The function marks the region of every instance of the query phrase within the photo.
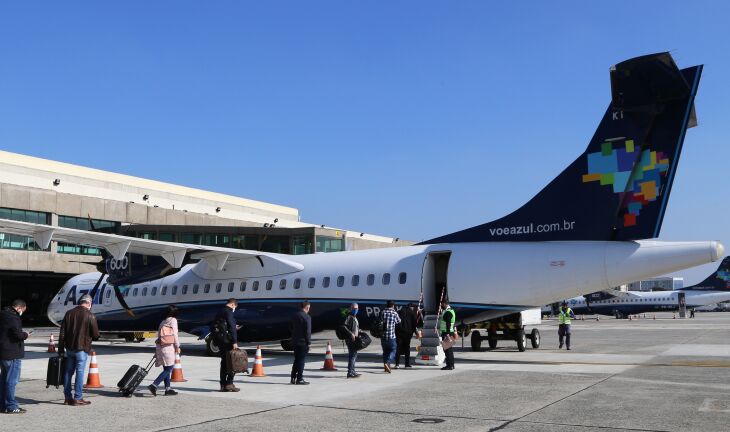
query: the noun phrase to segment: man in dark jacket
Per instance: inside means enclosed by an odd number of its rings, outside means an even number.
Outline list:
[[[87,360],[91,350],[91,343],[100,337],[96,319],[91,311],[92,299],[89,295],[85,295],[80,298],[78,306],[66,312],[60,330],[58,353],[66,356],[66,366],[64,378],[64,405],[77,406],[87,405],[91,402],[83,400],[83,379]],[[76,374],[73,396],[71,390],[74,373]]]
[[[356,316],[358,315],[359,308],[357,303],[351,303],[350,312],[344,322],[344,326],[347,331],[349,339],[344,340],[348,349],[348,367],[347,378],[358,378],[362,375],[356,372],[356,363],[358,351],[357,352],[356,341],[359,335],[359,322]]]
[[[402,321],[396,326],[397,352],[395,362],[395,368],[399,367],[400,356],[404,354],[405,360],[405,368],[411,368],[410,360],[411,342],[412,337],[417,334],[416,322],[417,318],[414,303],[410,303],[398,313]]]
[[[229,351],[238,349],[237,341],[238,327],[235,320],[234,313],[237,307],[237,300],[234,298],[229,298],[224,308],[216,315],[216,322],[225,326],[229,336],[231,343],[220,343],[220,352],[221,356],[220,371],[220,380],[221,392],[237,392],[241,390],[233,384],[235,374],[228,372],[226,365],[226,356]]]
[[[22,300],[15,300],[11,306],[0,311],[0,411],[9,414],[24,414],[26,409],[20,408],[15,398],[15,389],[20,377],[21,367],[21,360],[24,356],[24,342],[30,334],[22,331],[21,316],[26,309],[26,303]]]
[[[311,344],[311,318],[308,314],[310,310],[310,303],[306,300],[301,303],[301,309],[293,316],[291,321],[292,341],[294,349],[294,361],[291,373],[291,384],[304,385],[310,384],[303,379],[303,374],[306,355]]]

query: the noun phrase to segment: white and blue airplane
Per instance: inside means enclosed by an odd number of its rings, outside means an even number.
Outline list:
[[[719,260],[724,254],[723,245],[715,241],[671,242],[657,241],[672,186],[687,128],[695,125],[694,100],[703,66],[678,69],[668,52],[634,58],[611,67],[612,100],[586,150],[523,207],[500,219],[407,247],[293,256],[256,251],[165,242],[0,219],[0,232],[31,236],[44,249],[52,240],[98,247],[106,251],[98,272],[74,276],[63,287],[48,308],[48,316],[56,324],[84,293],[91,293],[100,329],[107,331],[142,331],[156,328],[168,303],[180,307],[179,326],[184,331],[201,336],[207,335],[209,324],[228,298],[236,298],[240,304],[235,313],[240,341],[265,341],[289,338],[289,319],[304,298],[312,302],[313,331],[332,329],[341,323],[342,311],[355,300],[365,312],[360,321],[366,329],[386,300],[421,303],[428,315],[436,312],[443,290],[456,310],[459,324],[467,326],[557,301]],[[515,175],[534,161],[514,161]]]
[[[717,270],[703,281],[695,285],[671,291],[642,292],[632,291],[623,292],[619,291],[607,291],[584,296],[574,297],[566,301],[576,314],[590,314],[611,315],[617,318],[624,318],[633,314],[664,311],[678,311],[683,304],[686,308],[696,308],[707,305],[723,302],[730,301],[730,257],[726,257],[721,263]]]

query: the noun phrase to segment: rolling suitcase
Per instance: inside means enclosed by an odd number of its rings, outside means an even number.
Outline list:
[[[242,349],[226,351],[226,368],[227,372],[231,374],[238,373],[248,373],[248,359],[246,351]]]
[[[122,394],[126,397],[131,397],[131,396],[147,375],[155,361],[155,355],[153,357],[144,369],[138,365],[132,365],[125,374],[122,379],[118,382],[117,386]]]
[[[46,382],[46,388],[54,385],[57,389],[64,384],[64,377],[66,360],[65,357],[55,356],[48,359],[48,364]]]

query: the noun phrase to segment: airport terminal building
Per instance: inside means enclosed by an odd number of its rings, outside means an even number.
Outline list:
[[[86,230],[93,228],[100,231],[157,240],[237,248],[289,254],[302,254],[400,246],[413,244],[399,239],[302,222],[298,209],[222,194],[8,152],[0,151],[0,218]],[[5,304],[15,298],[22,298],[29,302],[28,320],[45,322],[45,310],[49,301],[67,279],[76,274],[94,271],[102,253],[97,248],[54,242],[44,251],[30,238],[0,233],[0,304]]]

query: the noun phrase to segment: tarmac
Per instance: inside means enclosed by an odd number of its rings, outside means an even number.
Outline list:
[[[467,336],[463,347],[457,342],[455,371],[442,371],[434,367],[420,366],[383,373],[378,341],[359,356],[358,369],[364,376],[356,380],[346,378],[346,352],[333,333],[317,334],[304,373],[311,386],[289,385],[292,356],[274,343],[262,345],[266,377],[237,376],[236,385],[242,389],[240,393],[219,393],[218,376],[219,359],[206,357],[203,343],[192,336],[183,336],[183,372],[187,382],[173,384],[180,394],[174,397],[152,396],[145,388],[161,369],[153,368],[147,380],[132,398],[123,398],[114,386],[131,364],[145,365],[153,353],[153,341],[138,343],[111,341],[95,343],[103,389],[87,390],[84,397],[93,404],[81,407],[64,406],[62,389],[45,388],[48,338],[53,329],[38,329],[27,345],[17,397],[28,413],[21,415],[0,415],[1,432],[53,430],[113,432],[118,431],[299,431],[379,430],[458,431],[730,431],[730,313],[698,313],[695,319],[673,319],[670,312],[631,321],[605,317],[574,321],[572,351],[557,350],[557,321],[548,320],[538,327],[542,336],[542,347],[518,353],[515,342],[500,341],[498,349],[472,353]],[[337,372],[321,371],[328,337],[332,341]],[[252,366],[255,345],[247,346]]]

